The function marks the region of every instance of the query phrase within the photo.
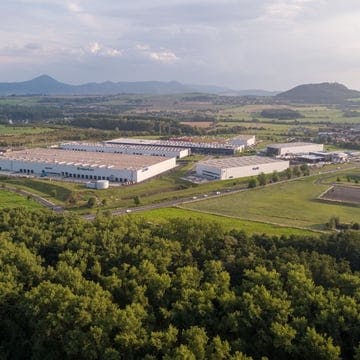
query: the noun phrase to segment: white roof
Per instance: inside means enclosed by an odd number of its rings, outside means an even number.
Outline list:
[[[220,168],[228,168],[246,166],[259,165],[273,163],[283,163],[286,161],[275,159],[270,157],[256,156],[244,156],[240,157],[227,157],[210,159],[205,161],[199,162],[199,164]]]
[[[290,142],[292,143],[288,143],[270,144],[266,146],[269,148],[280,148],[297,147],[309,146],[318,145],[322,145],[322,144],[303,142]]]

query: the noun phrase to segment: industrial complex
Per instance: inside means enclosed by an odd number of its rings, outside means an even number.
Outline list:
[[[292,143],[283,143],[267,145],[266,151],[267,155],[278,156],[284,156],[294,154],[302,154],[319,151],[323,151],[324,148],[323,144],[310,143],[302,142],[294,142]]]
[[[289,166],[289,161],[285,161],[261,156],[246,156],[242,157],[231,157],[212,159],[205,161],[199,162],[196,167],[196,171],[197,175],[211,179],[218,179],[223,180],[227,179],[245,177],[257,175],[261,173],[271,173],[275,171],[285,171]]]
[[[107,153],[98,153],[94,157],[94,153],[88,152],[67,151],[58,149],[44,149],[38,148],[35,149],[7,152],[0,155],[0,170],[20,173],[25,174],[33,174],[37,176],[58,176],[68,178],[95,180],[108,180],[113,182],[126,183],[135,183],[143,181],[173,168],[176,166],[176,157],[160,158],[156,156],[149,156],[131,155]]]
[[[124,145],[142,146],[155,147],[169,147],[174,148],[190,149],[192,153],[216,155],[232,155],[245,149],[245,145],[242,144],[238,145],[229,143],[213,142],[203,142],[168,140],[156,140],[125,138],[120,138],[112,140],[106,141],[107,144]]]
[[[140,146],[132,145],[119,144],[103,143],[88,143],[70,142],[60,144],[59,148],[64,150],[79,151],[93,152],[108,153],[123,154],[136,155],[146,155],[168,157],[174,157],[179,159],[190,155],[190,149],[186,148],[172,147],[157,146],[139,145]]]

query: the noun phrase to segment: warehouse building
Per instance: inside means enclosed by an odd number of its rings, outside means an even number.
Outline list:
[[[261,173],[271,173],[274,171],[278,171],[278,172],[286,170],[289,166],[289,161],[279,160],[267,157],[257,156],[246,156],[242,157],[233,157],[213,159],[197,163],[196,172],[199,176],[211,179],[219,179],[221,180],[259,175]]]
[[[255,135],[239,135],[229,140],[229,144],[236,146],[241,146],[250,147],[255,145],[256,141]]]
[[[140,182],[155,176],[173,168],[176,166],[176,158],[161,158],[153,156],[143,156],[107,153],[97,153],[95,157],[93,152],[84,152],[68,151],[57,149],[42,149],[38,148],[6,153],[0,155],[0,170],[13,172],[23,174],[32,174],[36,176],[57,176],[67,178],[90,180],[108,180],[112,182],[127,183],[135,183]]]
[[[244,145],[237,146],[235,145],[217,142],[197,142],[193,141],[171,140],[151,140],[145,139],[123,138],[120,138],[112,140],[107,141],[104,143],[111,144],[115,144],[139,146],[164,147],[187,149],[190,149],[192,153],[204,154],[223,155],[234,155],[236,152],[243,151],[245,147]]]
[[[155,156],[170,157],[174,157],[179,159],[190,155],[190,149],[186,148],[167,147],[159,146],[154,146],[140,145],[140,146],[120,144],[96,143],[88,143],[71,142],[59,144],[61,145],[58,147],[64,150],[79,151],[93,152],[108,153],[123,154],[134,155],[146,155]]]
[[[302,142],[295,142],[291,143],[287,143],[273,144],[267,146],[266,151],[267,155],[278,156],[283,156],[295,154],[304,154],[319,151],[323,151],[324,147],[323,144],[310,143]]]

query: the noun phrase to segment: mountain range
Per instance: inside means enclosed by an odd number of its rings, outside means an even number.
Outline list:
[[[33,95],[37,94],[46,95],[105,95],[126,93],[131,94],[175,94],[199,92],[212,94],[248,96],[271,96],[277,94],[274,92],[270,92],[263,90],[244,90],[238,91],[218,86],[196,85],[188,85],[175,81],[166,82],[154,81],[132,82],[114,82],[108,81],[100,83],[88,83],[80,85],[72,85],[60,82],[53,78],[47,75],[42,75],[31,80],[22,82],[14,82],[0,83],[0,96],[21,95]]]

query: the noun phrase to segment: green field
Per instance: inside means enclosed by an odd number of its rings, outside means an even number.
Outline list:
[[[312,231],[288,227],[283,227],[265,223],[244,220],[223,216],[209,214],[178,208],[164,208],[131,214],[131,216],[143,218],[145,220],[160,224],[164,221],[171,219],[178,218],[201,219],[221,224],[225,228],[229,230],[233,229],[242,230],[249,234],[260,234],[265,233],[269,235],[288,235],[292,234],[303,235],[312,235],[317,234]]]
[[[32,200],[20,195],[1,189],[0,190],[0,209],[7,208],[12,208],[19,207],[31,209],[35,209],[42,208],[39,204]]]
[[[310,229],[319,230],[323,229],[324,225],[332,216],[336,216],[340,218],[342,222],[349,222],[359,221],[360,217],[360,207],[331,204],[317,200],[318,196],[330,186],[328,184],[324,184],[319,181],[324,175],[300,179],[295,181],[268,186],[264,188],[258,188],[222,197],[200,201],[192,202],[185,205],[185,208],[217,214],[231,216],[243,219],[259,221],[293,227],[302,227]]]
[[[48,127],[28,126],[18,126],[4,125],[0,125],[0,137],[2,136],[17,135],[24,135],[41,134],[51,132],[56,130],[56,129]]]

